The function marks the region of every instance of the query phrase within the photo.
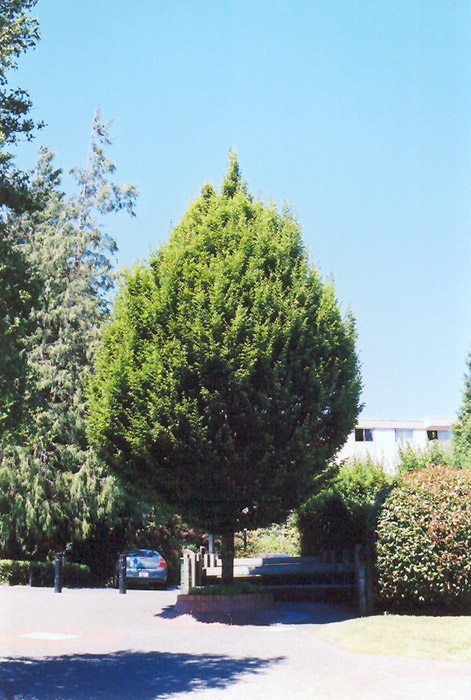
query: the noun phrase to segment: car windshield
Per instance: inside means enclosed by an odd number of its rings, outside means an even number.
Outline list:
[[[140,549],[139,550],[135,550],[127,552],[126,555],[130,557],[144,557],[148,558],[153,557],[160,557],[160,554],[156,551],[152,550],[148,550]]]

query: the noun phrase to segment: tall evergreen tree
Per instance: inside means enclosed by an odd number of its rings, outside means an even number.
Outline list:
[[[17,67],[18,59],[23,52],[35,45],[39,37],[38,22],[27,13],[35,5],[35,0],[2,0],[0,15],[0,440],[6,440],[20,420],[25,370],[20,343],[22,336],[27,330],[27,318],[38,293],[38,286],[30,271],[24,256],[23,245],[25,241],[24,232],[9,227],[8,220],[12,212],[16,214],[34,205],[28,186],[28,177],[15,168],[12,148],[22,139],[31,139],[36,125],[29,115],[31,104],[28,94],[20,88],[9,88],[8,77]]]
[[[234,153],[220,195],[208,184],[171,235],[170,242],[154,255],[148,268],[138,268],[128,276],[99,351],[92,383],[90,433],[107,464],[132,493],[144,500],[163,500],[188,521],[222,535],[226,562],[230,562],[235,532],[279,522],[310,493],[317,478],[354,425],[359,408],[360,386],[353,319],[341,317],[331,285],[324,285],[307,261],[298,227],[287,211],[280,215],[273,209],[253,200],[242,182]],[[231,580],[232,567],[224,562],[223,578]]]
[[[115,242],[103,232],[101,215],[123,209],[132,213],[136,195],[134,187],[119,187],[109,179],[115,167],[106,157],[105,150],[109,144],[108,129],[98,112],[93,125],[87,166],[75,173],[78,185],[78,194],[68,199],[60,189],[60,170],[54,169],[51,153],[41,149],[32,185],[33,194],[43,205],[35,211],[18,216],[10,225],[27,232],[26,259],[42,281],[39,302],[31,312],[32,330],[24,342],[27,370],[27,398],[28,424],[22,447],[5,448],[0,476],[6,494],[15,494],[14,505],[4,498],[0,528],[0,546],[15,555],[26,551],[30,555],[43,556],[54,547],[61,547],[73,538],[86,536],[101,523],[117,517],[116,508],[123,508],[114,480],[102,472],[88,446],[85,428],[86,386],[89,369],[101,325],[108,312],[108,293],[112,285],[111,256],[116,248]]]

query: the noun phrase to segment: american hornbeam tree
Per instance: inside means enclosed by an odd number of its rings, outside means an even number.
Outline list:
[[[98,111],[93,124],[87,166],[75,173],[78,185],[76,195],[67,198],[61,190],[60,170],[53,168],[52,154],[41,148],[36,172],[31,177],[33,195],[41,205],[32,212],[9,218],[9,227],[25,232],[25,256],[30,267],[41,281],[39,300],[31,312],[31,332],[22,340],[26,361],[26,409],[27,421],[20,444],[3,446],[0,455],[0,550],[11,556],[44,556],[73,540],[89,536],[104,523],[115,521],[123,508],[123,501],[115,481],[99,467],[86,438],[86,400],[85,389],[92,356],[98,340],[100,327],[110,310],[107,295],[112,284],[111,258],[117,244],[103,231],[101,216],[125,208],[132,214],[136,193],[132,186],[119,187],[109,179],[114,167],[104,154],[109,141],[107,124],[103,124]]]
[[[223,580],[230,583],[233,573],[234,532],[279,522],[306,498],[353,426],[359,410],[360,382],[353,317],[342,318],[331,285],[322,283],[316,271],[308,263],[299,228],[287,210],[281,214],[251,197],[241,179],[236,156],[232,152],[220,195],[208,184],[171,234],[170,241],[151,258],[149,266],[138,266],[127,276],[97,355],[90,390],[89,434],[103,461],[132,494],[147,502],[166,502],[188,522],[223,536]]]

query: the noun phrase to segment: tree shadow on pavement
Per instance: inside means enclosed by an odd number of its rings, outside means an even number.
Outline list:
[[[272,665],[282,661],[283,657],[267,659],[250,657],[234,658],[224,655],[121,651],[108,654],[83,654],[41,658],[16,658],[0,662],[0,700],[152,700],[171,696],[177,693],[217,688],[222,689],[238,680],[245,674],[255,674]]]
[[[238,626],[263,626],[280,625],[327,624],[355,618],[359,615],[351,606],[319,602],[279,603],[272,609],[249,612],[234,611],[230,613],[202,612],[181,612],[173,605],[163,608],[161,612],[156,614],[156,618],[173,619],[188,615],[200,622],[207,623],[219,623]]]

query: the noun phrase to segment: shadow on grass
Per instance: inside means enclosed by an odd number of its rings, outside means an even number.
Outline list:
[[[237,658],[221,655],[205,654],[197,655],[177,653],[119,651],[115,653],[96,655],[90,654],[68,655],[38,659],[21,657],[0,662],[0,700],[152,700],[171,696],[177,693],[217,688],[222,689],[230,684],[235,683],[245,674],[253,674],[281,661],[283,657],[264,659],[251,657]]]

